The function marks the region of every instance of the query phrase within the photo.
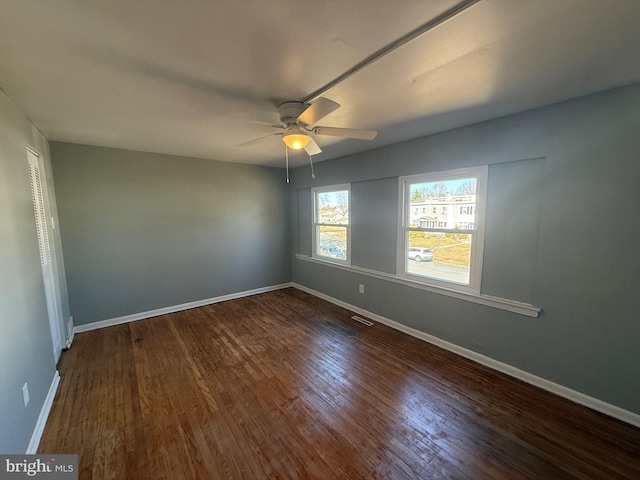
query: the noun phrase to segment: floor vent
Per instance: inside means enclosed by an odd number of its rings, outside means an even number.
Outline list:
[[[358,316],[352,316],[351,318],[367,326],[373,326],[374,324],[374,323],[370,321],[365,319]]]

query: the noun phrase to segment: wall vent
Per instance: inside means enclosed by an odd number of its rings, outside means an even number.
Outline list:
[[[357,321],[367,326],[373,326],[374,324],[374,323],[366,319],[365,319],[355,315],[351,317],[352,319]]]

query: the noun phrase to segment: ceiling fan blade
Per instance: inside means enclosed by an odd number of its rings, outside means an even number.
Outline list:
[[[310,137],[309,136],[309,141],[305,147],[304,148],[308,155],[312,156],[321,153],[322,151],[315,141]]]
[[[281,133],[273,133],[268,135],[257,138],[237,145],[235,146],[240,147],[244,147],[253,145],[265,140],[270,137],[275,136],[281,136]]]
[[[365,130],[345,128],[319,126],[313,128],[312,131],[315,134],[320,135],[367,140],[373,140],[377,135],[377,131],[371,130]]]
[[[313,125],[321,119],[341,106],[337,103],[324,97],[320,97],[303,111],[298,117],[299,121],[306,125]]]
[[[226,114],[224,115],[220,114],[216,114],[216,115],[223,116],[230,118],[247,122],[254,124],[272,127],[275,128],[282,129],[282,125],[277,125],[272,122],[267,122],[265,121],[252,119],[235,115],[230,115]]]

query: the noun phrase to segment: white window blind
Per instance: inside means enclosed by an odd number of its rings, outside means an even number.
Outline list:
[[[38,237],[41,265],[45,266],[49,264],[51,260],[50,245],[48,231],[46,224],[46,216],[38,158],[33,152],[28,151],[28,165],[31,190]]]

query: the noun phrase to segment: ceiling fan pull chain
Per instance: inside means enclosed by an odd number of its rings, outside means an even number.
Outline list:
[[[285,154],[286,174],[286,182],[289,183],[290,183],[289,178],[289,163],[288,148],[286,144],[285,145]]]
[[[311,172],[311,176],[314,180],[316,178],[315,176],[312,159],[312,156],[307,152],[310,162]]]

